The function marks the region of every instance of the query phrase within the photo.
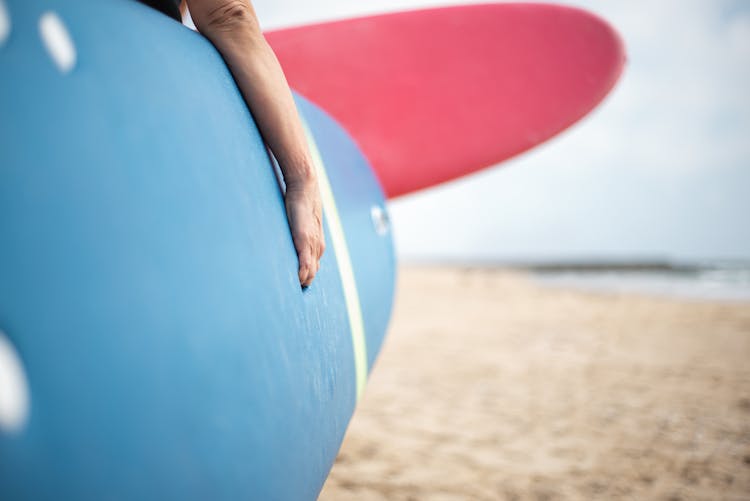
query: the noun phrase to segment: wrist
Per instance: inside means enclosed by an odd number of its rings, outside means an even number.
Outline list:
[[[282,169],[284,180],[287,190],[298,191],[305,191],[311,189],[317,189],[317,176],[316,171],[311,162],[304,162],[302,163],[297,163],[292,167],[286,166],[288,167]]]

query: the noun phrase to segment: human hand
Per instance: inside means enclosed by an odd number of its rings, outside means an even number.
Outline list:
[[[325,244],[322,223],[322,206],[319,189],[316,180],[302,184],[287,183],[285,198],[285,203],[288,220],[299,262],[298,274],[300,283],[303,287],[308,287],[319,270],[320,265],[319,261],[325,249]]]

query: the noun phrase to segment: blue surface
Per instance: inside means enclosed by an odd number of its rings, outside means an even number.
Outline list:
[[[28,1],[7,1],[13,29],[0,54],[0,327],[19,351],[29,380],[32,406],[29,421],[19,435],[0,434],[0,499],[227,499],[294,500],[315,499],[331,467],[355,405],[354,355],[338,266],[330,244],[313,285],[304,292],[299,288],[296,259],[279,187],[260,136],[221,58],[206,40],[164,16],[131,0]],[[300,98],[297,102],[318,143],[334,192],[350,253],[362,306],[370,368],[378,354],[391,311],[395,262],[390,235],[377,235],[369,211],[385,201],[366,161],[348,136],[322,112]],[[56,12],[68,28],[78,51],[74,71],[64,75],[53,65],[39,37],[38,17],[48,10]]]

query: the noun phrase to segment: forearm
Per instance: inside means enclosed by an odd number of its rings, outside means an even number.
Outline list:
[[[198,30],[212,42],[224,58],[250,109],[265,141],[278,161],[286,184],[285,205],[293,241],[299,260],[299,281],[304,286],[310,285],[320,266],[320,258],[326,248],[322,224],[322,207],[315,170],[309,154],[306,137],[290,90],[276,56],[263,37],[250,0],[187,0],[191,16]]]
[[[224,58],[250,109],[265,141],[278,161],[288,188],[316,183],[315,171],[311,161],[304,131],[293,99],[279,62],[263,36],[251,5],[245,1],[209,0],[189,0],[189,6],[198,30],[214,44]]]

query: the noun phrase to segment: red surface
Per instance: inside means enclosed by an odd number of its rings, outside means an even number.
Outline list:
[[[621,40],[609,25],[583,10],[539,4],[490,4],[413,11],[318,24],[265,33],[280,60],[292,87],[325,109],[352,134],[375,169],[390,198],[440,183],[497,163],[537,145],[574,123],[598,104],[612,88],[621,73],[625,57]]]

